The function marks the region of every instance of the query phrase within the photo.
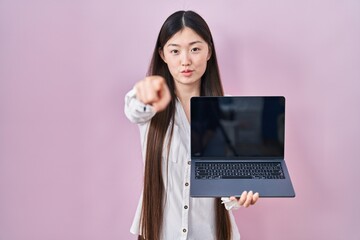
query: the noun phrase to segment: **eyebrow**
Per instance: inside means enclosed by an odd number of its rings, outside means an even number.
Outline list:
[[[205,43],[202,41],[192,41],[194,42],[190,42],[189,45],[189,46],[199,43]],[[181,46],[179,44],[171,43],[166,46],[168,47],[173,46],[177,47]]]

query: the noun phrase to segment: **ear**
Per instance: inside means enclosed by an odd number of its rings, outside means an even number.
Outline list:
[[[207,62],[211,57],[212,55],[212,49],[209,45],[208,50]]]
[[[162,49],[160,48],[159,48],[158,52],[160,56],[165,63],[167,63],[165,59],[164,53]]]

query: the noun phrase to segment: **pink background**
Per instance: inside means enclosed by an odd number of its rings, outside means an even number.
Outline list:
[[[360,135],[360,2],[356,0],[323,0],[301,1],[275,0],[243,1],[176,0],[90,1],[0,0],[0,240],[100,240],[136,239],[129,232],[142,184],[142,166],[138,128],[126,120],[123,112],[124,96],[134,83],[144,77],[160,26],[168,15],[178,9],[192,9],[200,13],[207,21],[213,33],[226,93],[234,95],[283,95],[287,98],[286,159],[297,195],[295,199],[261,199],[255,207],[234,212],[243,238],[248,240],[267,239],[271,240],[306,239],[360,239],[357,229],[360,221],[359,193],[360,173],[359,139]]]

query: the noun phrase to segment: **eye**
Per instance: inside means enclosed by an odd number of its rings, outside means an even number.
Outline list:
[[[174,49],[170,51],[170,53],[175,55],[179,53],[179,50],[175,49]]]
[[[191,52],[196,52],[200,51],[200,48],[196,47],[195,47],[191,49]]]

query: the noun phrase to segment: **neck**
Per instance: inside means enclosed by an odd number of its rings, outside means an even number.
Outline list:
[[[189,102],[191,97],[196,96],[200,96],[200,86],[198,83],[196,86],[192,85],[184,85],[176,84],[176,95],[180,101],[180,102],[184,103],[188,103]]]
[[[177,85],[176,88],[176,95],[181,103],[184,110],[187,118],[190,123],[190,101],[191,97],[196,96],[200,96],[200,86],[188,85],[180,85],[182,86]]]

